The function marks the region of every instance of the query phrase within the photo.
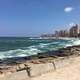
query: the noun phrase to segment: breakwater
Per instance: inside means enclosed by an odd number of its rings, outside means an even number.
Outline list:
[[[31,78],[38,76],[39,76],[48,72],[55,71],[56,71],[56,70],[68,65],[73,63],[75,60],[75,58],[80,57],[78,56],[74,57],[76,56],[70,56],[72,57],[61,58],[54,60],[50,62],[37,64],[32,64],[28,65],[28,66],[24,64],[20,66],[24,68],[22,69],[18,69],[18,71],[12,74],[7,74],[3,77],[0,79],[1,80],[31,80]],[[23,67],[26,66],[26,68]],[[20,67],[19,66],[19,68],[20,68]]]
[[[55,71],[58,69],[63,68],[65,66],[69,65],[69,64],[71,65],[75,60],[76,57],[77,59],[80,55],[80,46],[74,46],[72,47],[63,48],[56,52],[52,52],[48,54],[47,53],[41,54],[39,52],[39,54],[35,56],[31,56],[28,58],[24,57],[26,58],[17,59],[19,58],[13,59],[9,59],[1,60],[0,63],[0,80],[26,80],[24,79],[29,80],[34,77],[39,76],[48,72]],[[52,54],[55,53],[56,53],[56,55]],[[31,60],[28,60],[29,59]]]

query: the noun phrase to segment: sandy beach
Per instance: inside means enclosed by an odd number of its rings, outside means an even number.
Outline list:
[[[75,61],[69,65],[64,67],[65,68],[58,69],[54,72],[50,72],[34,78],[31,80],[80,80],[80,57],[77,57],[76,59],[75,57]]]

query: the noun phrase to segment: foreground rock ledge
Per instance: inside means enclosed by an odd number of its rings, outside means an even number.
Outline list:
[[[61,68],[68,65],[69,64],[73,63],[74,62],[74,58],[79,56],[80,51],[78,50],[80,50],[80,46],[73,46],[75,47],[71,47],[65,48],[60,50],[60,52],[64,52],[64,53],[69,55],[65,56],[55,56],[55,57],[51,55],[47,57],[44,55],[40,55],[39,53],[39,58],[36,57],[35,59],[34,55],[32,60],[22,61],[24,62],[17,64],[19,63],[15,64],[8,64],[0,65],[0,77],[1,79],[0,80],[20,80],[29,79],[33,77],[38,76],[51,71],[55,71],[56,69]]]

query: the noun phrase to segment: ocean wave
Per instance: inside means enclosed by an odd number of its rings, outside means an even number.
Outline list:
[[[37,53],[41,51],[35,48],[29,48],[31,49],[21,50],[23,49],[10,50],[8,51],[0,52],[0,59],[7,58],[17,57],[21,57],[33,55],[37,54]]]
[[[20,49],[20,47],[17,49],[4,51],[0,51],[0,59],[8,58],[17,57],[22,57],[26,56],[35,55],[38,53],[50,51],[55,50],[59,50],[57,49],[62,48],[70,46],[80,45],[80,40],[78,39],[63,39],[65,40],[61,39],[57,40],[56,39],[54,40],[40,40],[42,41],[38,40],[40,41],[37,40],[37,43],[38,44],[35,44],[28,46],[23,47],[23,45]],[[36,41],[36,40],[31,41],[34,42]],[[23,44],[22,42],[21,44]],[[29,42],[29,39],[28,40]],[[26,45],[27,45],[27,44],[26,43]]]
[[[73,45],[80,45],[80,40],[74,40],[73,43]]]

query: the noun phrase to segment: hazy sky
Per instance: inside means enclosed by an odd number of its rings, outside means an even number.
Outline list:
[[[66,29],[70,27],[64,27],[67,25],[73,23],[80,23],[80,0],[0,0],[0,36],[31,36],[38,35],[42,33],[52,33],[56,30],[61,29]]]

